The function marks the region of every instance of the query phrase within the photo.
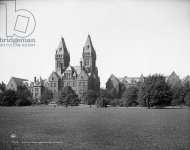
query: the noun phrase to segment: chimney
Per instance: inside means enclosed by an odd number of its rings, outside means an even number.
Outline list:
[[[36,82],[36,77],[34,77],[34,82]]]

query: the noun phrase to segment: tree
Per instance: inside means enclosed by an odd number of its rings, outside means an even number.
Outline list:
[[[96,102],[96,106],[99,107],[107,107],[108,103],[108,99],[105,97],[98,97]]]
[[[109,100],[107,90],[101,89],[100,88],[100,92],[98,97],[96,101],[96,106],[99,107],[107,107],[107,106],[110,102],[110,98]]]
[[[32,95],[28,88],[25,86],[19,86],[16,92],[18,100],[17,98],[17,100],[15,104],[15,105],[20,106],[28,106],[32,104],[33,98],[32,100]]]
[[[65,86],[67,87],[64,87],[63,91],[61,93],[59,100],[58,99],[59,104],[64,105],[67,107],[68,106],[78,106],[80,103],[80,101],[74,90],[69,86]]]
[[[187,93],[186,94],[186,95],[184,99],[186,105],[190,107],[190,92],[189,92]]]
[[[47,104],[52,101],[53,97],[53,95],[52,91],[46,88],[44,88],[42,94],[40,98],[40,103],[43,104]]]
[[[175,106],[175,105],[179,105],[184,104],[184,98],[183,91],[183,87],[179,85],[180,86],[171,87],[172,99],[171,104]]]
[[[15,91],[11,90],[7,90],[3,93],[2,98],[0,102],[0,105],[5,106],[14,106],[16,102],[16,101],[18,98],[18,97]]]
[[[85,101],[85,103],[91,106],[91,105],[95,104],[96,100],[98,96],[98,93],[96,91],[92,90],[88,90],[86,94]]]
[[[6,88],[6,84],[3,82],[1,83],[0,84],[0,91],[5,92]]]
[[[110,99],[111,97],[112,99],[116,98],[120,98],[120,89],[121,87],[120,82],[118,78],[112,74],[109,78],[106,83],[106,90]]]
[[[131,86],[127,88],[122,96],[123,105],[126,106],[135,106],[139,103],[137,101],[138,95],[138,88],[135,86]]]
[[[153,76],[148,76],[148,77],[144,79],[144,81],[141,85],[139,89],[139,94],[137,95],[141,97],[138,98],[140,104],[144,106],[150,107],[153,106],[159,106],[170,105],[172,98],[172,94],[170,88],[166,82],[165,77],[161,75],[151,75]]]

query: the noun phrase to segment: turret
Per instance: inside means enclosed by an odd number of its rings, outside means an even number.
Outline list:
[[[96,68],[96,53],[92,44],[91,38],[90,35],[88,35],[84,46],[83,49],[83,55],[82,53],[83,57],[83,65],[86,70],[89,74],[89,72],[94,72]]]
[[[70,63],[70,55],[68,51],[63,37],[62,37],[58,47],[56,50],[55,59],[55,68],[56,72],[60,75],[64,72],[69,65]]]

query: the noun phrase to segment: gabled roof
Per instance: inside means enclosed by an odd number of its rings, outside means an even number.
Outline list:
[[[89,77],[87,73],[83,70],[82,69],[79,75],[78,74],[78,79],[88,79]]]
[[[64,71],[73,71],[74,70],[72,66],[68,66],[66,70]]]
[[[60,79],[60,76],[56,73],[58,72],[52,72],[50,76],[49,77],[49,81],[52,76],[58,78],[56,79]]]
[[[111,81],[114,86],[116,86],[120,83],[119,79],[114,75],[112,73],[107,82]]]
[[[73,66],[74,69],[77,75],[80,74],[81,70],[81,67],[79,66]]]
[[[14,82],[15,82],[17,86],[22,86],[24,81],[29,81],[26,79],[19,78],[13,77],[12,76],[12,80],[14,80]]]

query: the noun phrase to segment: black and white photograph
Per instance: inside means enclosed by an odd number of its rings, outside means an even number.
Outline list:
[[[0,0],[0,150],[190,150],[190,0],[45,0]]]

